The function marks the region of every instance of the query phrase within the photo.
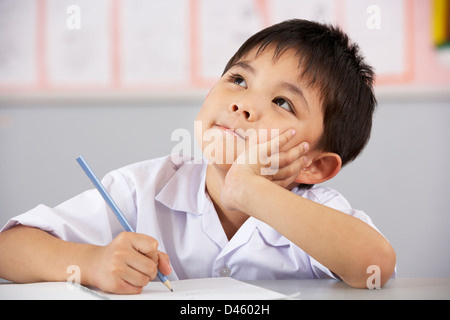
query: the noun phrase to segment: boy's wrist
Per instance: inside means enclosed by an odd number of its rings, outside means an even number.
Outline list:
[[[96,274],[96,270],[99,266],[96,262],[96,258],[99,254],[99,249],[103,247],[87,244],[68,243],[74,246],[72,251],[71,249],[73,257],[68,259],[69,264],[66,267],[66,281],[76,282],[83,285],[88,286],[97,286],[96,280],[97,276]]]
[[[253,186],[254,176],[250,175],[238,174],[231,175],[227,175],[226,182],[221,192],[221,201],[224,206],[229,210],[237,211],[246,212],[246,203],[250,195],[254,191],[252,190]]]
[[[99,256],[101,255],[101,251],[104,247],[92,245],[88,245],[82,256],[82,272],[81,283],[84,285],[96,287],[98,288],[98,272],[100,268],[100,264],[98,261]]]
[[[251,216],[255,216],[254,204],[254,199],[260,198],[254,196],[257,194],[261,194],[267,186],[272,184],[272,182],[261,176],[254,175],[256,176],[250,176],[243,178],[239,185],[240,187],[235,189],[235,204],[238,210],[247,214]]]

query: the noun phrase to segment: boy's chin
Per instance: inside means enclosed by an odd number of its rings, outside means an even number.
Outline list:
[[[202,150],[204,157],[208,160],[208,164],[211,164],[220,169],[228,171],[236,160],[240,153],[244,148],[243,146],[230,144],[225,144],[226,142],[222,144],[218,144],[210,143]],[[223,145],[227,146],[224,149]]]

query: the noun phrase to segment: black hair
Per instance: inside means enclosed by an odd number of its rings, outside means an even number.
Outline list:
[[[323,123],[324,131],[316,146],[319,150],[336,153],[341,157],[343,166],[357,157],[363,149],[369,140],[372,124],[372,116],[377,103],[373,91],[374,73],[373,68],[366,63],[357,44],[351,42],[348,36],[339,28],[331,25],[300,19],[293,19],[273,25],[257,33],[248,39],[238,50],[226,65],[224,74],[252,50],[258,48],[257,55],[263,52],[269,45],[275,47],[274,58],[275,60],[287,50],[294,50],[299,58],[300,77],[307,81],[307,85],[318,90],[324,116]]]

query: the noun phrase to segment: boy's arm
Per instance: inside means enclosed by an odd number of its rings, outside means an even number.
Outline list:
[[[368,277],[367,268],[372,265],[379,266],[381,273],[381,285],[385,284],[393,273],[395,266],[395,252],[386,239],[378,232],[370,226],[356,218],[331,208],[301,197],[274,183],[260,174],[261,165],[244,165],[241,158],[241,164],[234,164],[228,172],[221,196],[222,202],[230,209],[244,212],[268,224],[319,262],[328,268],[348,284],[354,287],[365,288]],[[292,157],[292,153],[299,155],[302,151],[287,151],[295,161],[288,161],[294,168],[286,171],[298,172],[305,163],[305,158],[296,156]],[[289,133],[284,133],[280,138],[280,147],[290,139]],[[290,157],[287,153],[280,157],[280,163]]]
[[[0,277],[19,283],[50,281],[66,281],[69,276],[66,272],[68,266],[73,265],[77,265],[83,270],[81,282],[86,284],[90,284],[88,265],[84,265],[84,261],[93,261],[91,254],[93,254],[95,247],[90,245],[71,243],[58,239],[39,229],[18,225],[0,234]]]
[[[79,267],[81,284],[93,286],[101,289],[106,292],[110,292],[126,294],[133,294],[140,293],[142,289],[148,282],[156,277],[157,267],[165,275],[169,274],[171,270],[167,255],[157,250],[158,243],[155,239],[143,234],[124,232],[120,234],[107,246],[102,246],[74,243],[58,239],[39,229],[19,225],[0,234],[0,277],[19,283],[47,281],[66,281],[71,274],[67,274],[68,266],[75,265]]]

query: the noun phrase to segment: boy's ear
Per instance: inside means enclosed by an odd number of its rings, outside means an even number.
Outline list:
[[[302,169],[299,173],[295,182],[305,184],[318,184],[331,179],[340,171],[342,165],[342,161],[339,155],[335,153],[327,152],[323,152],[325,153],[320,153],[313,158],[313,160],[309,166]]]

